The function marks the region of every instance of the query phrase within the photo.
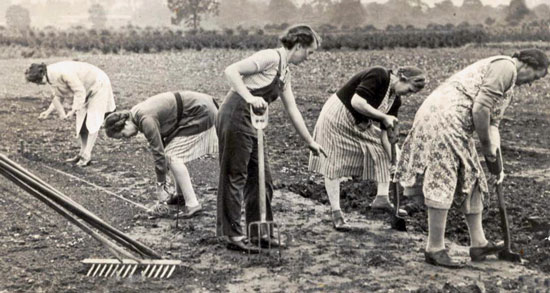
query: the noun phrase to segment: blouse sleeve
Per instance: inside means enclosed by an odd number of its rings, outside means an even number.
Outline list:
[[[278,65],[279,61],[279,54],[274,50],[262,50],[257,52],[245,59],[243,60],[249,61],[255,64],[257,72],[261,72],[266,70],[274,66]]]
[[[165,182],[166,178],[167,168],[167,164],[165,156],[163,143],[162,138],[160,132],[160,125],[157,119],[150,117],[143,117],[139,122],[139,126],[143,133],[149,143],[149,147],[153,155],[154,160],[155,164],[155,171],[157,178],[157,182]]]
[[[383,89],[384,85],[384,81],[387,77],[386,76],[386,72],[381,68],[374,68],[367,73],[361,80],[361,81],[357,87],[355,93],[363,98],[374,108],[378,108],[384,97],[385,96],[377,93]]]
[[[505,92],[511,88],[516,70],[514,63],[508,60],[499,60],[490,64],[483,83],[480,89],[479,93],[475,99],[475,102],[487,107],[492,110],[499,104],[502,102]]]
[[[85,103],[86,97],[86,89],[82,83],[77,76],[70,74],[63,74],[61,78],[68,86],[72,90],[74,94],[73,101],[72,110],[77,111],[81,110]]]

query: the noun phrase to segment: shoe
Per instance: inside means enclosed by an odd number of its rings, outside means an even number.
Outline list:
[[[76,166],[81,167],[85,167],[90,165],[91,161],[91,159],[86,160],[82,158],[80,158],[80,159],[76,164]]]
[[[447,267],[445,268],[456,269],[463,268],[464,266],[463,264],[453,261],[450,257],[447,252],[448,251],[444,249],[439,251],[433,252],[424,252],[425,260],[428,263],[436,266]]]
[[[252,237],[250,240],[249,244],[257,247],[259,241],[260,247],[266,249],[272,248],[270,249],[285,248],[286,248],[286,243],[285,243],[281,240],[280,244],[278,240],[278,239],[272,236],[270,237],[266,236],[262,236],[258,242],[258,237]]]
[[[472,261],[476,262],[485,260],[487,255],[489,255],[496,254],[504,249],[504,245],[497,245],[491,242],[488,242],[486,246],[482,247],[471,247],[469,250],[470,257]]]
[[[389,213],[393,213],[395,211],[395,207],[389,200],[385,199],[379,199],[378,196],[377,196],[370,205],[371,210],[379,210],[384,211]],[[398,215],[401,217],[405,217],[408,216],[408,212],[405,210],[400,208],[398,211]]]
[[[228,238],[226,244],[226,248],[230,250],[245,252],[253,254],[258,254],[260,250],[258,248],[248,244],[245,239],[238,240],[234,240],[229,237]]]
[[[171,205],[178,205],[183,206],[185,205],[185,201],[183,195],[174,195],[176,196],[171,196],[166,202],[166,204]]]
[[[166,204],[159,202],[158,202],[152,206],[147,210],[147,214],[148,214],[151,216],[159,218],[162,217],[168,217],[170,214],[170,209]]]
[[[190,207],[185,207],[185,209],[177,214],[176,217],[179,218],[190,218],[202,212],[202,208],[201,204],[197,205],[197,206],[189,208]]]
[[[346,222],[341,211],[342,210],[334,210],[336,211],[332,211],[332,216],[333,228],[338,231],[344,232],[352,230],[351,229],[351,228]]]
[[[82,157],[79,155],[77,155],[75,156],[65,160],[65,162],[70,163],[75,163],[79,161]]]

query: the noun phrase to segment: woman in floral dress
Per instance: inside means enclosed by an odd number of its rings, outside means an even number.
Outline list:
[[[501,248],[487,241],[482,226],[483,199],[488,192],[488,185],[475,147],[474,132],[479,136],[482,152],[488,160],[496,160],[497,151],[500,147],[499,123],[505,110],[512,99],[514,87],[535,81],[546,75],[549,62],[547,57],[542,51],[535,49],[526,49],[511,56],[495,56],[480,60],[450,77],[425,100],[416,114],[412,128],[405,141],[395,177],[408,191],[408,195],[417,194],[423,194],[425,204],[428,208],[428,222],[429,230],[425,258],[427,263],[452,268],[458,268],[462,266],[450,258],[445,249],[444,236],[447,214],[452,204],[456,203],[465,215],[470,235],[470,256],[473,261],[483,260],[488,255],[497,253]],[[502,181],[503,174],[495,174]]]

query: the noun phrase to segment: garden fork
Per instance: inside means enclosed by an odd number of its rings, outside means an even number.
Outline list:
[[[258,167],[259,189],[259,197],[260,221],[255,221],[248,224],[248,241],[249,245],[254,245],[257,243],[252,243],[251,232],[257,229],[258,247],[261,255],[262,248],[261,244],[262,236],[262,230],[267,232],[269,241],[268,245],[268,249],[271,249],[271,239],[272,231],[276,236],[278,241],[277,245],[279,249],[279,261],[282,254],[281,249],[281,240],[280,236],[279,225],[273,221],[266,221],[266,200],[265,177],[264,145],[264,135],[263,130],[268,124],[268,107],[263,114],[259,115],[255,114],[251,105],[250,110],[252,126],[257,130],[258,152]],[[251,252],[249,249],[249,256]]]

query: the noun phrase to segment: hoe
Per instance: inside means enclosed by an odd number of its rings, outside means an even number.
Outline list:
[[[169,278],[178,266],[182,266],[180,260],[165,260],[153,250],[128,236],[105,222],[79,204],[77,203],[2,154],[0,154],[0,173],[8,179],[51,208],[72,223],[101,243],[114,255],[117,259],[86,259],[81,262],[91,266],[87,273],[87,276],[109,277],[113,276],[125,278],[140,272],[142,276],[150,278]],[[97,232],[93,228],[103,233],[107,238]],[[122,247],[132,252],[125,251]]]
[[[263,129],[268,125],[268,109],[266,108],[265,112],[261,115],[256,115],[251,106],[250,111],[252,124],[255,129],[257,129],[258,153],[259,200],[260,216],[260,221],[255,221],[248,224],[248,243],[255,245],[251,240],[251,233],[254,229],[257,230],[258,246],[261,254],[261,237],[263,231],[268,235],[269,243],[268,249],[271,249],[271,238],[272,232],[277,235],[277,245],[279,248],[279,260],[281,260],[281,245],[279,225],[273,221],[266,221],[266,201],[265,178],[264,147],[264,136]]]

